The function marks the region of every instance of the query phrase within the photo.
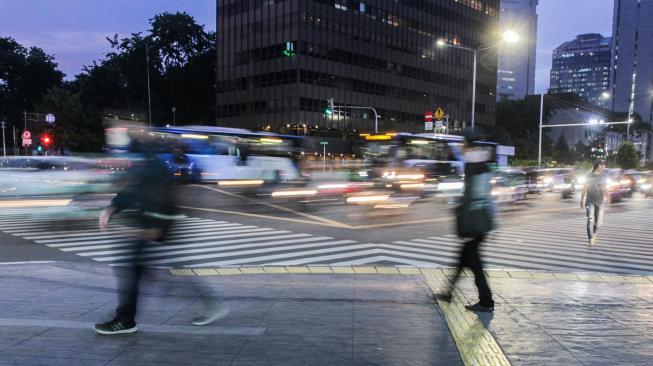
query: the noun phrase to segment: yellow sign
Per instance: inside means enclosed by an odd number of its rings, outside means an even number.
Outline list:
[[[436,120],[441,120],[444,118],[445,114],[444,110],[441,108],[437,108],[437,109],[434,114],[435,121]]]

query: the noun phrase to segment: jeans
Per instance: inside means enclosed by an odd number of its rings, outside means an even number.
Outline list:
[[[596,233],[601,222],[603,217],[602,212],[602,206],[599,204],[588,202],[585,204],[587,216],[587,234],[589,239],[592,239]]]
[[[479,251],[480,246],[485,239],[484,235],[472,239],[464,243],[460,256],[455,275],[451,283],[452,289],[465,266],[467,267],[474,273],[475,283],[479,293],[479,302],[485,306],[493,307],[494,303],[491,292],[484,273]]]

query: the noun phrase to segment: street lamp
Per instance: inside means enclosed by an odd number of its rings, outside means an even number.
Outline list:
[[[477,55],[478,51],[483,51],[488,49],[495,45],[495,43],[487,43],[482,45],[477,48],[472,48],[449,43],[442,39],[438,39],[435,44],[440,48],[448,47],[462,50],[472,52],[473,56],[473,67],[472,90],[471,128],[474,128],[475,124],[475,115],[476,93],[477,65]],[[510,44],[518,42],[520,37],[516,32],[510,30],[503,33],[498,43],[510,43]]]

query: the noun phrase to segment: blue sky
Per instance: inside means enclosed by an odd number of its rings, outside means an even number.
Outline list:
[[[61,70],[65,72],[70,80],[81,70],[83,65],[87,65],[100,58],[110,49],[105,37],[115,33],[126,36],[133,32],[145,31],[148,26],[148,19],[154,15],[166,11],[186,11],[209,30],[215,30],[215,0],[0,0],[0,35],[13,37],[22,44],[39,46],[55,56]],[[613,0],[539,0],[538,13],[539,17],[536,74],[536,93],[548,89],[551,60],[551,51],[563,42],[573,39],[577,34],[597,32],[607,36],[611,35]]]

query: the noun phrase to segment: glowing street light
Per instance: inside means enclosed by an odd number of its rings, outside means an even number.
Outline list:
[[[476,48],[472,48],[449,43],[444,39],[438,39],[435,45],[439,48],[454,48],[468,51],[473,53],[473,69],[472,92],[471,115],[471,127],[474,128],[475,124],[476,87],[477,71],[477,52],[489,49],[497,43],[508,43],[513,44],[518,42],[520,38],[518,33],[509,29],[508,31],[504,32],[502,36],[497,42],[484,44]]]
[[[513,44],[519,42],[520,38],[519,34],[516,32],[512,30],[507,30],[509,31],[504,32],[503,37],[503,41]]]

